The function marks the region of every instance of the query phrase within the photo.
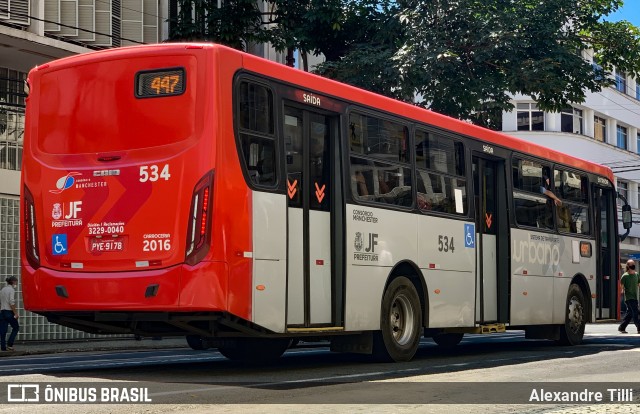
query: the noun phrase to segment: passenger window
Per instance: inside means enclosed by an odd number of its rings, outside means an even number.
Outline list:
[[[514,191],[513,195],[515,207],[515,214],[516,222],[521,225],[545,229],[554,229],[554,224],[553,213],[555,204],[553,199],[548,195],[546,195],[546,191],[555,192],[555,187],[556,177],[554,176],[552,181],[550,168],[537,161],[514,159],[512,165],[512,174]]]
[[[558,230],[561,232],[590,235],[588,195],[588,178],[584,175],[569,171],[563,170],[556,170],[558,186],[558,191],[562,200],[562,205],[556,207],[556,211],[558,223]]]
[[[464,149],[462,143],[453,140],[449,138],[418,130],[415,135],[416,149],[416,164],[418,168],[422,168],[458,176],[465,176]]]
[[[240,128],[245,129],[264,134],[274,134],[273,99],[272,92],[264,86],[246,82],[241,82],[239,97],[240,103],[239,112]]]
[[[415,134],[416,152],[416,164],[418,168],[417,179],[417,203],[419,208],[424,211],[431,211],[455,214],[467,214],[467,198],[465,169],[464,146],[460,143],[450,138],[419,130]]]
[[[411,182],[411,169],[401,166],[369,160],[357,157],[351,157],[351,183],[352,193],[355,199],[362,201],[376,202],[381,203],[409,207],[413,205],[413,200]]]
[[[257,185],[273,187],[277,182],[276,148],[274,132],[274,109],[272,92],[264,86],[244,81],[239,84],[238,93],[239,99],[237,111],[238,116],[240,149],[247,175],[252,182]]]
[[[409,162],[407,151],[407,140],[408,132],[407,128],[398,123],[381,118],[363,115],[351,112],[349,122],[350,149],[352,153],[362,155],[376,157],[391,162]]]
[[[256,184],[261,185],[274,185],[276,181],[276,172],[275,149],[274,140],[246,134],[241,134],[240,136],[243,155],[250,179]]]

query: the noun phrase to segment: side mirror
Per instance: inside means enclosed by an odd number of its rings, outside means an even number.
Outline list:
[[[632,226],[632,214],[631,207],[627,204],[626,204],[622,206],[622,216],[623,228],[626,229],[630,229]]]

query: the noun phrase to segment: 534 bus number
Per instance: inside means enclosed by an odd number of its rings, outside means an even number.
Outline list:
[[[157,165],[148,165],[140,166],[140,176],[139,181],[142,182],[148,182],[146,181],[154,182],[160,179],[168,180],[171,176],[169,172],[169,164],[165,164],[160,172],[160,167]]]
[[[438,251],[443,252],[454,252],[454,238],[449,236],[439,235],[438,238]]]

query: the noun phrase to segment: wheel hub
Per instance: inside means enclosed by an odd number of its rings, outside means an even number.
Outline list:
[[[405,345],[409,343],[413,334],[414,326],[414,317],[413,310],[407,297],[403,295],[398,295],[393,302],[390,311],[390,326],[394,340],[400,345]]]
[[[568,310],[569,311],[568,315],[569,329],[574,333],[579,333],[584,320],[583,309],[582,305],[576,296],[572,296],[569,301]]]

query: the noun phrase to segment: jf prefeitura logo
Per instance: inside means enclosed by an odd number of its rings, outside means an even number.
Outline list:
[[[61,384],[57,385],[56,384],[7,384],[7,403],[14,403],[125,403],[148,403],[153,401],[149,396],[149,391],[147,387],[140,387],[129,385],[116,385],[110,384],[106,385],[86,386],[86,384]]]
[[[367,233],[364,237],[362,232],[355,232],[354,247],[355,250],[354,255],[354,260],[361,261],[378,262],[378,255],[375,251],[378,244],[378,233]]]

